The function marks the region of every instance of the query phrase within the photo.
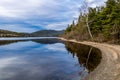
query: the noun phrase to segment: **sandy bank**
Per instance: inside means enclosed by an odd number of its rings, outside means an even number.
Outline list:
[[[101,62],[97,68],[87,76],[85,80],[120,80],[120,46],[118,45],[113,45],[102,43],[89,42],[83,41],[85,42],[81,42],[74,40],[69,40],[62,38],[58,38],[65,41],[76,42],[74,43],[79,43],[92,46],[100,49],[102,53],[102,58]]]

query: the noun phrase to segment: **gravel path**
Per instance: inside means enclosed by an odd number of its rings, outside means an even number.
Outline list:
[[[79,43],[92,46],[100,49],[102,53],[102,58],[101,62],[97,68],[87,76],[85,80],[120,80],[120,47],[119,45],[115,45],[102,43],[89,42],[83,41],[85,42],[81,42],[74,40],[67,40],[63,38],[58,38],[65,41],[76,42],[74,43]]]

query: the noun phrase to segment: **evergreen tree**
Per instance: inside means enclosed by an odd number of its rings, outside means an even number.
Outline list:
[[[73,22],[66,30],[67,34],[68,32],[67,36],[74,38],[76,38],[82,40],[89,40],[91,35],[92,38],[93,36],[96,41],[111,41],[116,42],[120,41],[120,0],[109,0],[106,2],[106,6],[104,7],[88,8],[87,9],[89,10],[81,13],[80,12],[80,16],[79,16],[77,24],[74,23],[74,20]],[[88,33],[89,30],[89,35]],[[87,26],[86,24],[87,22]]]

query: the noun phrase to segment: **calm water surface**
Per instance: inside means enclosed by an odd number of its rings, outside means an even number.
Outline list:
[[[36,39],[32,40],[18,40],[20,41],[14,40],[9,40],[5,41],[1,40],[0,43],[0,80],[82,80],[91,72],[98,66],[101,60],[101,52],[97,49],[90,46],[87,46],[70,42],[65,42],[55,39]]]

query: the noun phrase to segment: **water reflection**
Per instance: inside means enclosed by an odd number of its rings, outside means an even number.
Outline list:
[[[4,45],[8,45],[14,43],[20,42],[31,41],[42,44],[53,44],[58,43],[62,43],[64,42],[58,39],[52,38],[54,39],[50,38],[49,39],[47,38],[45,39],[35,39],[21,40],[0,40],[0,46]]]
[[[80,80],[86,76],[85,73],[81,74],[81,72],[84,72],[84,68],[86,68],[90,71],[93,71],[98,64],[100,63],[101,55],[100,51],[98,49],[94,48],[90,51],[91,47],[74,43],[67,42],[66,41],[64,45],[63,43],[64,42],[57,39],[41,39],[37,40],[23,40],[15,41],[17,40],[5,41],[0,41],[0,80]],[[67,54],[68,52],[68,51],[72,54]],[[87,55],[91,52],[90,56]],[[89,57],[89,59],[87,58]],[[86,64],[87,62],[87,66]],[[93,59],[94,58],[96,59]]]
[[[7,45],[13,43],[20,42],[15,40],[7,41],[2,40],[1,42],[0,40],[0,46],[5,45]]]
[[[65,46],[68,51],[73,55],[73,57],[77,56],[78,60],[80,65],[82,65],[89,70],[87,71],[90,72],[94,70],[99,64],[101,60],[102,56],[101,51],[98,49],[93,47],[80,44],[69,42],[65,42]]]
[[[37,40],[33,40],[31,41],[36,42],[42,44],[53,44],[58,43],[62,43],[64,42],[58,39],[35,39]]]

